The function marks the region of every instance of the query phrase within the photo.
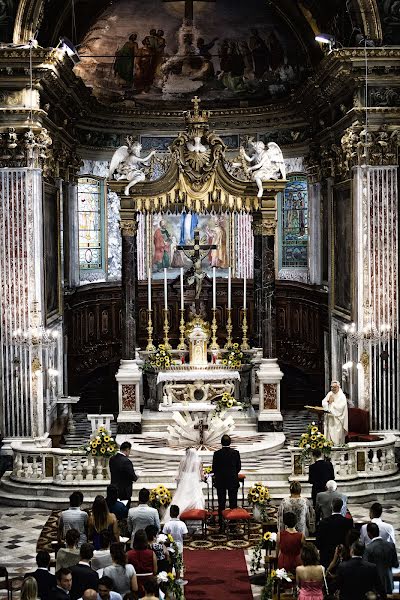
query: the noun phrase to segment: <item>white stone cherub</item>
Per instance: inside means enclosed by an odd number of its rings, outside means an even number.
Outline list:
[[[128,146],[122,146],[116,150],[111,160],[109,174],[110,179],[114,176],[115,180],[127,180],[128,183],[124,191],[125,195],[129,195],[129,189],[139,182],[145,180],[145,174],[143,168],[144,165],[148,165],[148,161],[157,152],[153,150],[145,157],[141,158],[140,154],[142,147],[139,142],[133,142],[131,138],[127,138]]]
[[[286,179],[286,169],[281,149],[276,143],[270,141],[267,145],[268,149],[265,149],[265,144],[261,141],[256,141],[249,144],[254,150],[253,156],[248,156],[243,148],[239,151],[248,163],[256,163],[248,169],[251,175],[258,187],[257,197],[263,196],[263,181],[281,179]]]

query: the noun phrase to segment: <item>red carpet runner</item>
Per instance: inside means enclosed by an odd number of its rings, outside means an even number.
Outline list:
[[[185,600],[218,600],[236,598],[243,600],[252,600],[251,586],[243,550],[188,550],[184,550],[185,578],[189,581],[185,588]]]

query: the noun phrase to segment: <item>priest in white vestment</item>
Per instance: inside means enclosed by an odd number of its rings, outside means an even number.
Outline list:
[[[328,440],[332,441],[334,446],[341,446],[345,444],[345,437],[348,431],[348,412],[347,399],[338,382],[336,381],[332,381],[331,386],[331,390],[322,401],[322,407],[330,414],[325,414],[324,434]]]

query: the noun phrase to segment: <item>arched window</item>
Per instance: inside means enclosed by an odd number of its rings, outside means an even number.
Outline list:
[[[80,279],[86,279],[89,272],[100,271],[106,271],[105,214],[105,184],[104,180],[93,176],[83,176],[78,179],[78,239]]]
[[[298,174],[288,175],[288,181],[280,205],[280,229],[281,233],[280,266],[281,269],[301,268],[302,269],[307,268],[308,264],[308,196],[307,179],[305,175]]]

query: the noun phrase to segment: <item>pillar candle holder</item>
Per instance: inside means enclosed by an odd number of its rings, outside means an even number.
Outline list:
[[[153,339],[152,335],[153,333],[152,318],[152,309],[148,309],[148,322],[147,327],[148,337],[147,342],[146,351],[151,352],[155,351],[156,349],[153,343]]]
[[[177,347],[178,350],[183,350],[183,351],[187,350],[187,347],[185,343],[185,328],[184,309],[180,309],[181,316],[180,321],[179,332],[180,330],[180,337],[179,344]]]
[[[251,349],[248,343],[247,333],[248,329],[247,322],[247,308],[243,308],[243,312],[242,331],[243,331],[241,349],[243,351]]]
[[[217,342],[217,338],[216,334],[217,330],[216,313],[216,309],[214,307],[212,310],[213,315],[211,328],[212,332],[212,342],[210,346],[210,350],[219,350],[219,346]]]
[[[227,309],[227,322],[226,327],[227,335],[227,339],[226,343],[224,347],[226,349],[230,349],[232,346],[232,329],[233,331],[232,322],[232,309]]]
[[[166,350],[172,350],[171,346],[169,342],[169,335],[168,337],[169,331],[169,330],[168,309],[164,309],[164,324],[163,328],[164,334],[164,345]]]

